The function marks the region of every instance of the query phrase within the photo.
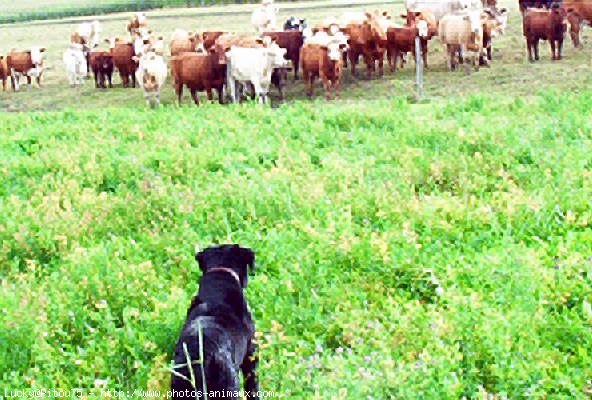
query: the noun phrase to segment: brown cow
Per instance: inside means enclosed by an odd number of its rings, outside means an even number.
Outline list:
[[[146,17],[143,13],[139,12],[132,16],[132,17],[126,26],[126,30],[130,33],[130,36],[134,37],[136,33],[142,29],[145,29],[147,26],[147,21]]]
[[[106,80],[108,80],[109,86],[112,89],[112,75],[114,67],[113,61],[113,57],[111,53],[106,51],[91,51],[88,57],[88,61],[90,68],[94,73],[95,87],[98,88],[106,88]]]
[[[225,33],[226,32],[216,31],[207,31],[202,33],[203,45],[206,50],[208,50],[214,46],[216,42],[217,39]]]
[[[585,0],[564,0],[561,7],[566,10],[568,17],[568,21],[570,25],[570,34],[574,47],[582,47],[580,40],[580,31],[585,21],[592,27],[592,2]]]
[[[343,64],[342,55],[345,45],[338,42],[330,42],[326,45],[312,44],[306,44],[301,48],[300,61],[303,75],[303,79],[306,85],[308,98],[311,98],[313,94],[313,85],[316,77],[320,77],[324,86],[327,100],[331,100],[331,87],[333,87],[335,94],[335,98],[339,97],[339,87]]]
[[[181,102],[183,86],[188,86],[195,104],[200,104],[197,95],[197,91],[206,91],[209,100],[213,99],[212,89],[216,89],[218,93],[219,103],[223,104],[223,87],[226,75],[226,62],[223,52],[212,49],[207,54],[193,53],[185,53],[171,58],[171,66],[175,89],[179,104]]]
[[[35,77],[38,87],[41,88],[41,84],[40,82],[44,67],[43,53],[45,52],[45,48],[34,47],[30,50],[24,51],[11,50],[6,57],[6,63],[9,74],[11,77],[11,84],[14,92],[19,90],[19,80],[21,75],[25,75],[27,78],[28,87],[31,85],[31,77]]]
[[[376,63],[378,60],[379,76],[383,76],[383,63],[387,39],[386,34],[373,14],[366,13],[367,20],[360,24],[349,24],[341,31],[350,37],[349,44],[348,58],[351,65],[352,74],[356,75],[355,69],[361,54],[367,67],[367,78],[371,77],[372,71],[376,71]],[[348,61],[344,59],[345,67]]]
[[[294,79],[298,79],[298,72],[300,56],[300,50],[303,45],[303,36],[302,32],[295,30],[289,30],[291,31],[275,32],[267,32],[262,35],[271,37],[273,41],[277,43],[279,47],[286,49],[286,58],[292,61],[294,68]]]
[[[106,39],[106,40],[110,45],[110,53],[112,56],[114,66],[118,69],[124,88],[129,88],[130,78],[131,76],[132,88],[135,88],[136,84],[136,80],[135,73],[138,67],[138,63],[133,59],[136,55],[134,49],[134,45],[128,41],[118,38]]]
[[[529,56],[529,61],[539,60],[538,44],[539,40],[548,40],[550,44],[552,56],[552,60],[560,60],[562,47],[565,34],[567,30],[567,15],[565,10],[557,7],[550,9],[527,9],[524,14],[523,19],[523,33],[526,39]],[[533,50],[534,52],[534,60],[533,57]]]
[[[418,35],[418,31],[416,27],[404,26],[399,27],[390,27],[387,31],[387,61],[389,64],[391,71],[396,71],[397,60],[400,59],[400,66],[402,69],[404,61],[403,55],[411,51],[415,56],[415,39]],[[422,50],[424,57],[426,56],[427,51],[427,50]]]
[[[3,91],[6,91],[6,79],[10,76],[7,64],[7,60],[5,56],[0,56],[0,78],[2,81]]]
[[[183,53],[188,52],[204,51],[203,42],[202,36],[197,33],[188,32],[178,29],[174,31],[170,46],[171,56],[175,56]]]

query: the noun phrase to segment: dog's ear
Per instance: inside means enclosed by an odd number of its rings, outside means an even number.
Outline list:
[[[205,272],[206,267],[205,262],[205,256],[204,251],[201,251],[196,253],[195,258],[202,272]]]
[[[248,266],[250,272],[253,272],[255,269],[255,255],[253,251],[251,249],[247,248],[242,248],[242,253],[243,261],[246,266]]]

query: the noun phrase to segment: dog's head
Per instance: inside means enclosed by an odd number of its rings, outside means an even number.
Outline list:
[[[214,247],[210,247],[198,252],[195,257],[203,273],[207,273],[208,269],[221,267],[233,270],[239,277],[242,288],[246,288],[248,283],[248,273],[254,271],[255,267],[255,254],[251,249],[241,247],[237,244],[227,244]]]

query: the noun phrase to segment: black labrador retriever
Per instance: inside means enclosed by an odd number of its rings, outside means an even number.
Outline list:
[[[243,374],[245,390],[248,398],[256,398],[259,390],[257,377],[255,371],[258,362],[255,352],[257,347],[253,343],[255,328],[243,291],[247,286],[249,270],[254,270],[255,255],[252,250],[235,244],[229,244],[208,248],[196,254],[196,259],[203,273],[200,279],[198,293],[193,299],[188,311],[187,317],[176,346],[171,384],[172,397],[176,399],[188,399],[205,398],[204,393],[210,394],[215,391],[215,399],[239,399],[240,390],[239,367]],[[199,362],[203,354],[203,364]]]

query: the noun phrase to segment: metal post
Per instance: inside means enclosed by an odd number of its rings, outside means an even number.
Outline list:
[[[415,41],[415,50],[416,72],[417,96],[418,100],[422,98],[423,94],[423,62],[422,57],[420,40],[419,36],[416,36]]]

